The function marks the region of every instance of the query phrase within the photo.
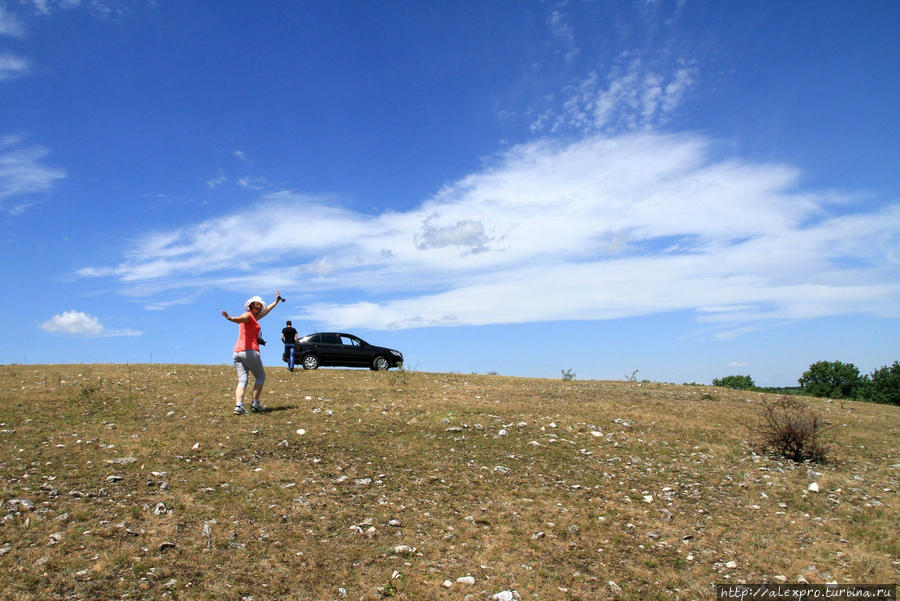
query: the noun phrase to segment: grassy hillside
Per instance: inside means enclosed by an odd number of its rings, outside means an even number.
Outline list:
[[[231,415],[234,374],[230,366],[145,365],[31,366],[0,366],[0,514],[0,597],[21,599],[372,600],[392,596],[397,599],[489,599],[500,591],[517,590],[522,600],[617,599],[711,599],[715,582],[898,582],[900,573],[898,407],[808,398],[832,425],[832,462],[822,465],[798,465],[755,455],[747,445],[745,425],[758,421],[761,394],[714,388],[616,382],[544,380],[493,376],[330,370],[291,373],[270,365],[263,414]]]

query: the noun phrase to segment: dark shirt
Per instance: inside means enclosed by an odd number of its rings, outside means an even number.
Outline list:
[[[297,333],[297,330],[290,326],[286,327],[282,330],[282,338],[285,344],[294,344]]]

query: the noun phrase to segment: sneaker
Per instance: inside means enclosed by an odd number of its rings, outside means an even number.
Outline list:
[[[260,412],[264,411],[264,409],[258,401],[254,401],[251,405],[250,409],[251,409],[252,412]]]
[[[234,409],[234,414],[237,415],[243,415],[247,413],[247,412],[243,405],[236,405]]]

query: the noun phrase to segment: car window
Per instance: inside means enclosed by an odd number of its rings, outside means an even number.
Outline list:
[[[320,334],[321,342],[327,344],[341,344],[337,334]]]
[[[359,341],[355,339],[348,336],[341,336],[340,339],[342,344],[346,346],[359,347]]]

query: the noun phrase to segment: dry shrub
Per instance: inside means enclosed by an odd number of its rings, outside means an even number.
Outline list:
[[[797,399],[781,398],[773,402],[762,400],[761,420],[755,428],[751,427],[751,435],[754,449],[764,454],[772,454],[798,462],[808,461],[821,462],[827,460],[828,444],[825,438],[825,432],[829,429],[828,424],[821,415]]]

